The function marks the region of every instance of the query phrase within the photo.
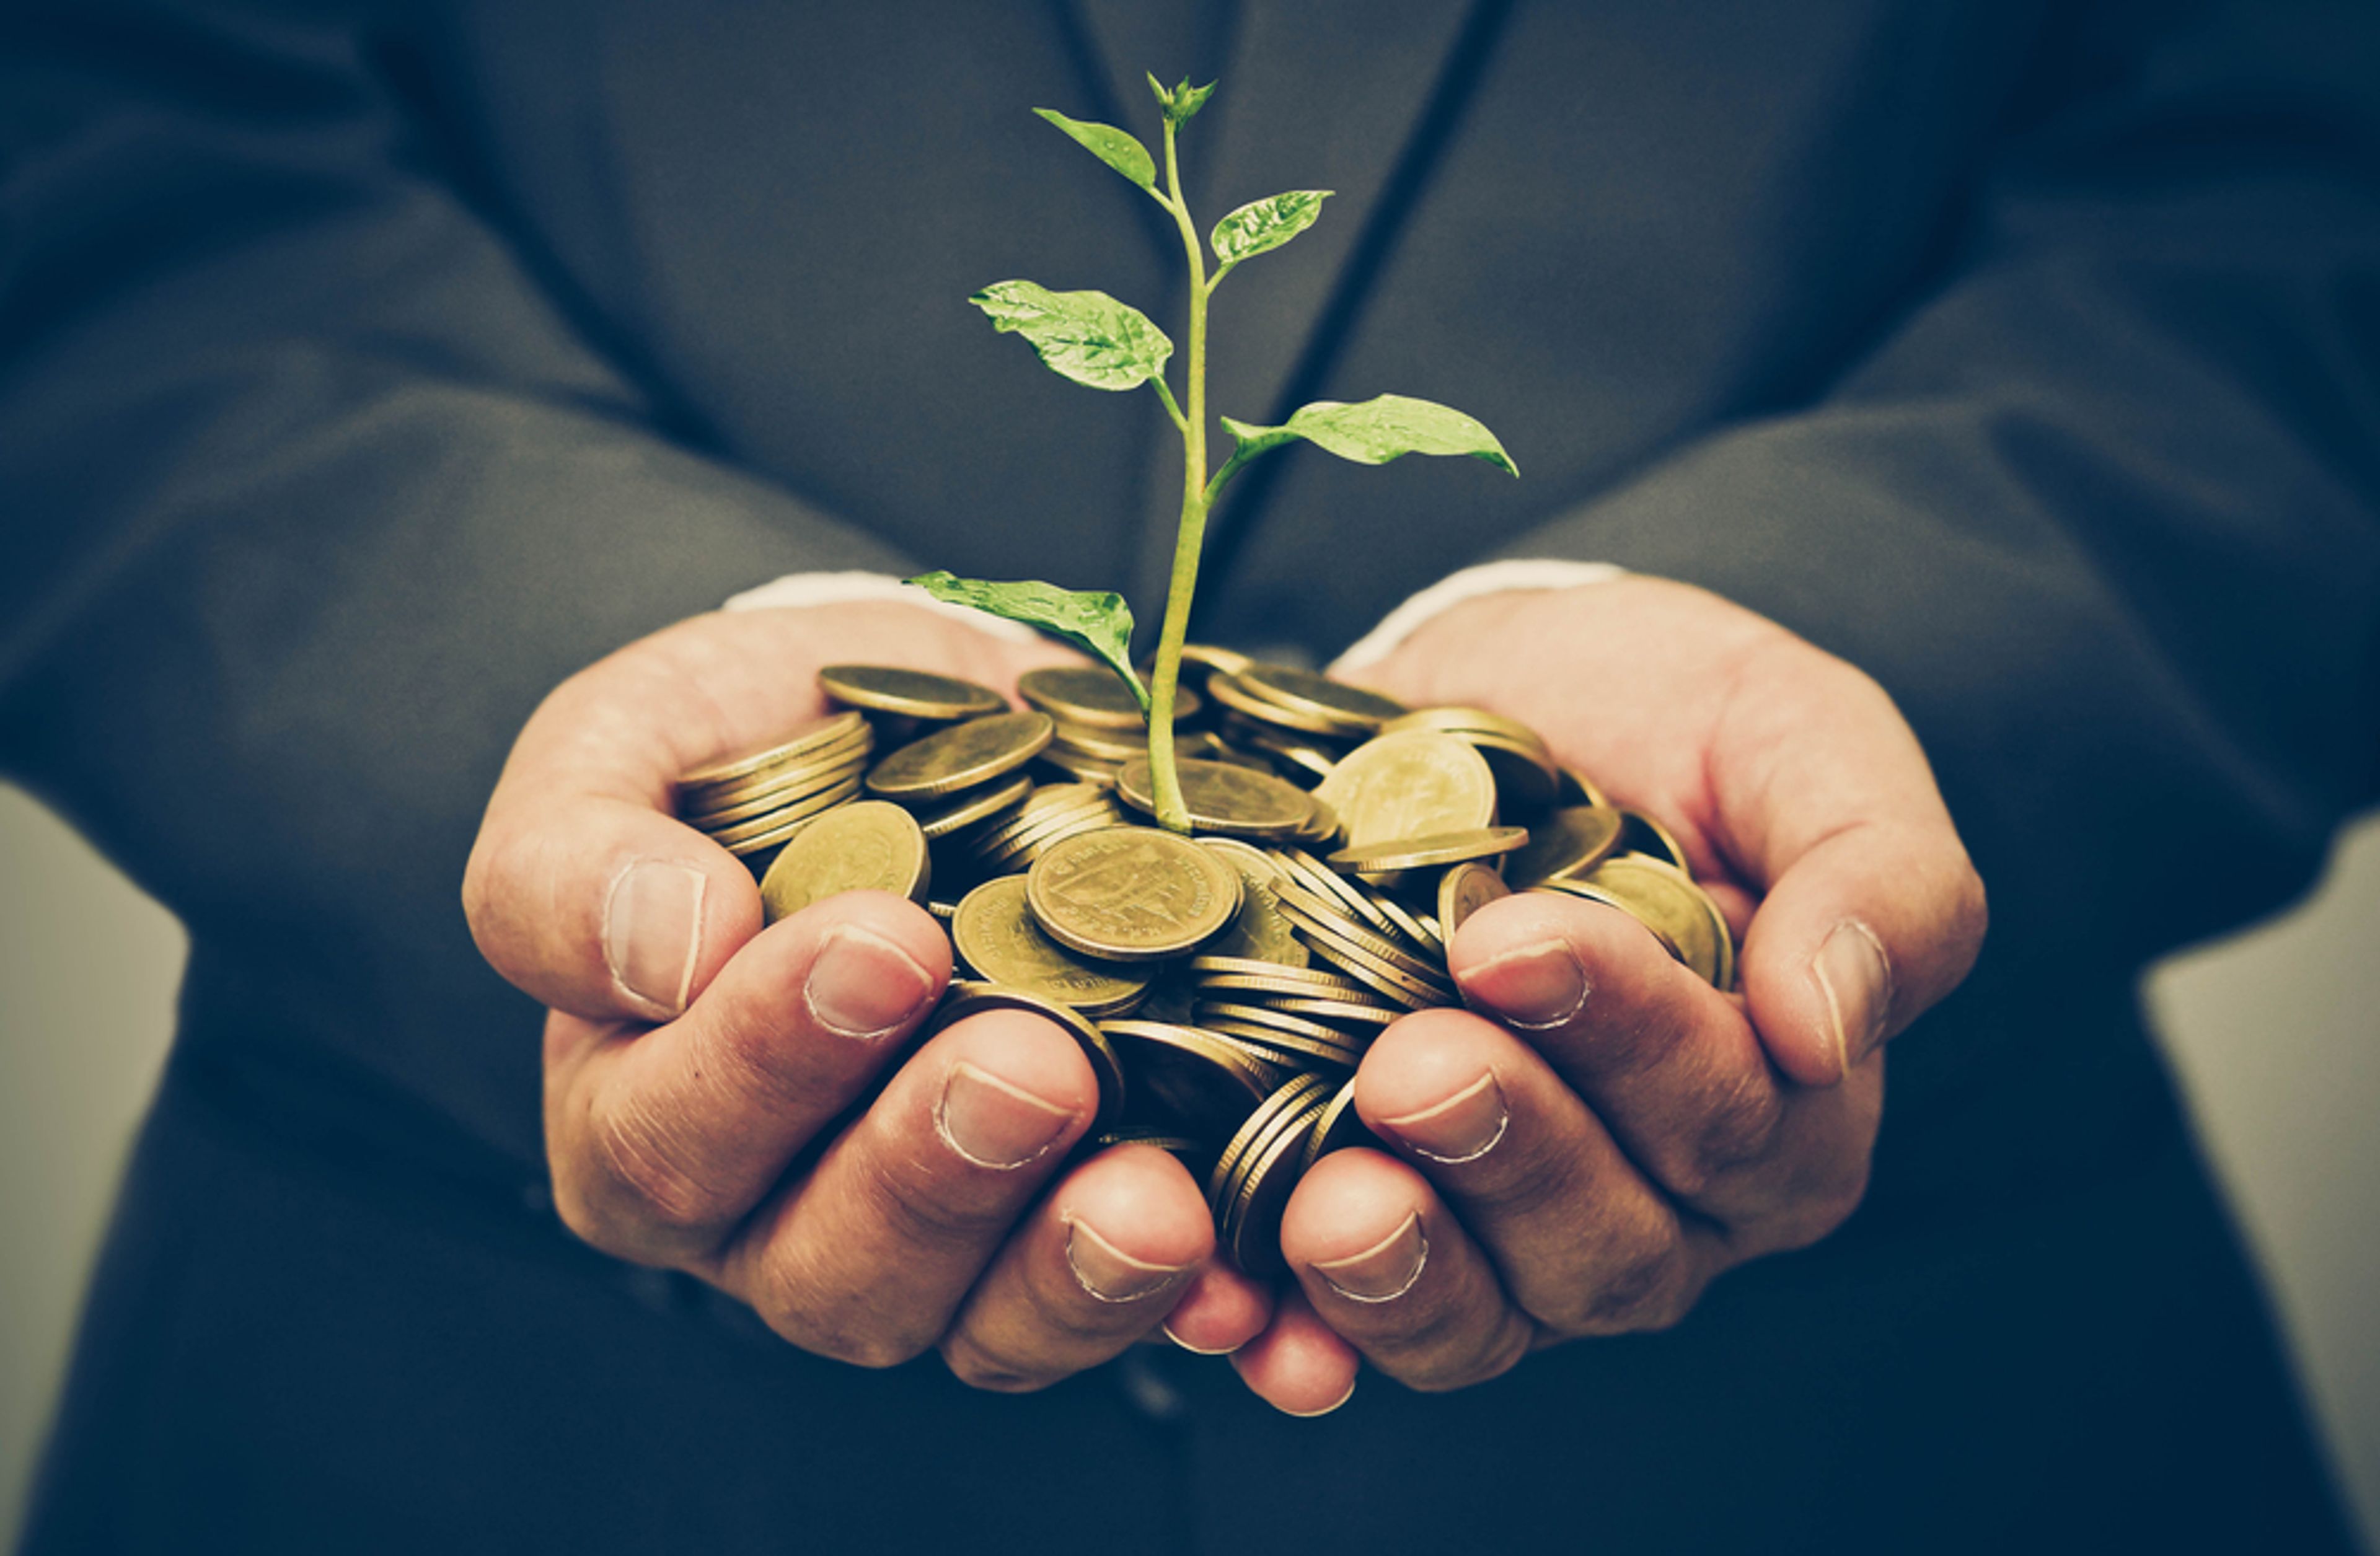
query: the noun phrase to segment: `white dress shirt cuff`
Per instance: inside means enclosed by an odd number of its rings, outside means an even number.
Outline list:
[[[1607,581],[1625,576],[1625,570],[1611,563],[1546,559],[1512,559],[1483,564],[1461,570],[1408,598],[1331,664],[1332,673],[1357,671],[1386,658],[1424,626],[1451,607],[1486,595],[1508,591],[1561,589]]]
[[[949,615],[988,634],[1012,641],[1031,641],[1040,636],[1030,627],[966,607],[940,601],[921,589],[891,577],[862,571],[793,573],[733,596],[722,607],[730,611],[812,606],[858,602],[892,602],[911,604]]]
[[[1566,588],[1602,582],[1624,576],[1624,570],[1613,564],[1557,559],[1512,559],[1464,568],[1406,600],[1334,662],[1333,671],[1355,671],[1385,658],[1427,622],[1458,604],[1490,593]],[[921,589],[888,576],[860,571],[791,574],[735,595],[722,607],[730,611],[810,606],[866,601],[901,602],[948,614],[987,633],[1011,640],[1028,641],[1038,636],[1031,627],[937,600]]]

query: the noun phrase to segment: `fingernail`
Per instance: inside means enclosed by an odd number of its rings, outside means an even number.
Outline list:
[[[1569,942],[1560,939],[1550,939],[1507,951],[1470,969],[1459,979],[1465,994],[1491,1008],[1511,1025],[1526,1029],[1545,1029],[1560,1026],[1577,1016],[1589,994],[1589,983],[1585,970]]]
[[[874,1039],[901,1026],[934,994],[933,977],[901,947],[874,931],[852,924],[835,928],[823,938],[814,956],[804,989],[804,999],[813,1018],[837,1035],[858,1039]]]
[[[1306,1419],[1317,1418],[1333,1413],[1347,1404],[1353,1397],[1356,1390],[1356,1380],[1351,1380],[1346,1392],[1331,1403],[1314,1410],[1299,1411],[1282,1409],[1281,1413],[1293,1417]]]
[[[696,869],[666,861],[648,859],[637,862],[614,879],[605,904],[603,950],[608,970],[620,991],[669,1017],[684,1011],[700,946],[702,910],[708,878]]]
[[[976,1165],[1005,1171],[1025,1165],[1047,1152],[1075,1120],[1074,1109],[1060,1106],[963,1061],[953,1064],[936,1114],[937,1129],[951,1149]]]
[[[1214,1356],[1230,1355],[1240,1347],[1232,1346],[1211,1348],[1199,1346],[1189,1343],[1170,1328],[1170,1321],[1160,1326],[1165,1337],[1179,1348],[1191,1354],[1202,1356]]]
[[[1162,1265],[1138,1259],[1122,1251],[1086,1223],[1069,1221],[1066,1256],[1072,1274],[1087,1293],[1100,1302],[1123,1303],[1150,1295],[1176,1282],[1191,1268],[1187,1265]]]
[[[1831,931],[1813,959],[1813,973],[1826,1001],[1837,1053],[1844,1073],[1865,1058],[1880,1039],[1890,1003],[1891,980],[1888,962],[1880,941],[1862,923],[1846,919]]]
[[[1438,1104],[1405,1116],[1384,1121],[1385,1126],[1422,1157],[1443,1163],[1459,1164],[1477,1160],[1501,1140],[1509,1125],[1510,1114],[1504,1095],[1492,1072]]]
[[[1368,1304],[1387,1303],[1407,1293],[1418,1280],[1427,1262],[1427,1246],[1417,1211],[1413,1213],[1379,1244],[1342,1260],[1315,1263],[1313,1267],[1334,1291],[1349,1300]]]

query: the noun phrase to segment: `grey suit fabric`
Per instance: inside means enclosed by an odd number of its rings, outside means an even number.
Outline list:
[[[2363,6],[1254,4],[315,6],[192,0],[19,10],[0,43],[0,755],[191,927],[183,1036],[120,1210],[30,1534],[31,1549],[832,1548],[1495,1550],[1562,1539],[1607,1550],[2344,1547],[2262,1313],[2136,1014],[2131,982],[2146,957],[2285,902],[2380,772],[2380,21]],[[462,859],[508,740],[545,688],[612,647],[780,571],[919,565],[1158,594],[1172,510],[1160,408],[1063,384],[985,329],[965,294],[1013,275],[1179,310],[1171,240],[1144,200],[1024,112],[1033,103],[1146,127],[1142,67],[1223,83],[1188,135],[1191,197],[1208,215],[1288,186],[1338,189],[1319,226],[1218,293],[1214,405],[1248,420],[1391,389],[1462,405],[1502,433],[1526,480],[1446,461],[1365,470],[1302,451],[1260,468],[1219,517],[1202,633],[1328,655],[1411,590],[1489,555],[1597,556],[1718,589],[1875,674],[1917,726],[1994,898],[1994,937],[1971,985],[1900,1042],[1871,1202],[1827,1246],[1734,1275],[1676,1332],[1552,1352],[1483,1390],[1427,1399],[1375,1380],[1327,1423],[1274,1420],[1215,1367],[1160,1356],[1024,1400],[968,1395],[927,1364],[868,1375],[785,1352],[686,1282],[632,1274],[569,1243],[539,1195],[535,1011],[477,962],[455,902]]]

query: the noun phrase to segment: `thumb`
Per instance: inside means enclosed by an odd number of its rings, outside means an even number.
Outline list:
[[[1712,752],[1720,814],[1738,857],[1767,892],[1747,930],[1741,960],[1741,986],[1772,1062],[1799,1084],[1833,1085],[1958,985],[1973,965],[1987,923],[1984,889],[1951,821],[1917,740],[1881,687],[1839,660],[1797,653],[1755,695],[1735,699]]]

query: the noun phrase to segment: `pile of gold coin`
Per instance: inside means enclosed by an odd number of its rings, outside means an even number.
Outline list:
[[[678,789],[679,814],[752,865],[771,922],[846,889],[887,889],[924,905],[947,924],[960,972],[928,1031],[990,1007],[1035,1010],[1074,1034],[1099,1078],[1100,1104],[1086,1149],[1139,1141],[1173,1152],[1204,1179],[1221,1243],[1249,1272],[1277,1271],[1279,1220],[1295,1182],[1325,1153],[1368,1138],[1353,1106],[1353,1075],[1372,1039],[1406,1012],[1459,1003],[1445,948],[1470,912],[1517,889],[1562,893],[1627,912],[1697,977],[1731,990],[1736,950],[1727,924],[1670,834],[1651,817],[1614,805],[1524,724],[1484,709],[1405,707],[1325,676],[1196,645],[1186,650],[1176,726],[1179,776],[1194,834],[1159,830],[1138,706],[1118,678],[1101,668],[1038,670],[1020,680],[1021,711],[988,687],[914,671],[847,664],[820,672],[820,688],[846,711],[772,748],[686,776]]]

